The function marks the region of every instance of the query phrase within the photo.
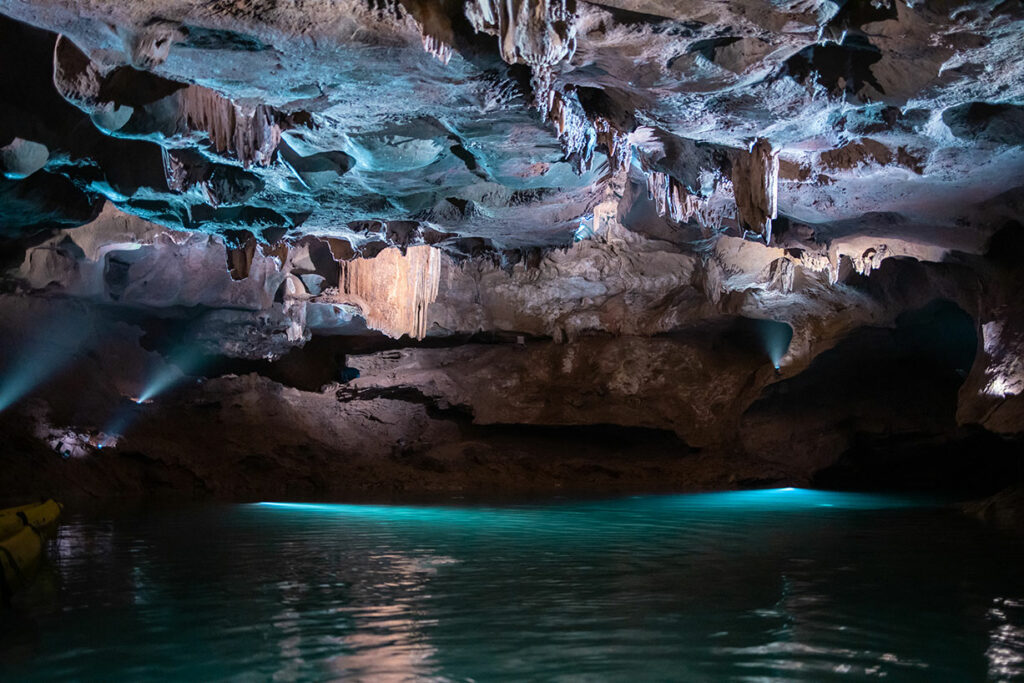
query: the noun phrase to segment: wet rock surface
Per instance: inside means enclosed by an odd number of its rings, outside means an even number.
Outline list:
[[[1024,198],[1024,10],[1019,3],[577,1],[252,3],[40,2],[0,2],[0,427],[14,445],[4,454],[11,492],[30,481],[96,496],[161,489],[189,496],[342,495],[346,492],[694,488],[786,481],[877,486],[886,478],[924,487],[929,454],[951,467],[975,447],[994,454],[972,492],[1020,475],[1004,465],[1024,432],[1024,309],[1020,302]]]

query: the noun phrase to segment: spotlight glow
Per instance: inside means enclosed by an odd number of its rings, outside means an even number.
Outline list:
[[[792,327],[785,323],[768,320],[755,320],[757,333],[761,340],[763,348],[777,371],[781,370],[781,362],[788,350],[793,334]]]
[[[172,353],[168,358],[166,363],[161,365],[153,374],[138,397],[132,399],[139,405],[152,402],[154,398],[186,379],[188,374],[196,372],[202,364],[203,355],[199,349],[194,347],[183,347]]]
[[[135,421],[139,409],[136,407],[137,399],[130,399],[131,403],[121,405],[116,411],[111,419],[103,429],[104,435],[109,435],[106,441],[101,444],[104,446],[116,446],[118,439],[122,437],[128,426]]]
[[[10,353],[8,362],[0,375],[0,413],[22,399],[69,364],[87,337],[89,330],[85,316],[77,312],[65,313],[59,317],[49,321],[23,341],[24,347],[20,352]]]
[[[164,392],[182,379],[183,375],[174,368],[170,366],[160,369],[147,385],[135,402],[140,405],[151,402],[154,397]]]
[[[167,359],[152,371],[141,393],[137,396],[126,397],[130,403],[122,405],[114,414],[104,431],[109,434],[120,436],[135,422],[140,413],[140,406],[153,403],[155,398],[188,378],[189,373],[195,372],[202,366],[203,355],[199,349],[194,347],[182,347],[170,354]]]

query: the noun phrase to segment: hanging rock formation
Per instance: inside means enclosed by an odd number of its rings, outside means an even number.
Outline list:
[[[778,194],[779,162],[778,153],[773,151],[771,143],[765,139],[758,139],[752,146],[748,154],[739,153],[734,161],[732,178],[740,224],[765,237],[765,243],[771,243],[772,221],[778,217]]]
[[[221,154],[229,152],[247,167],[252,164],[265,166],[270,164],[281,138],[281,130],[275,120],[273,111],[263,105],[256,105],[247,110],[204,87],[191,86],[181,91],[179,117],[189,128],[206,133],[214,150]]]
[[[552,70],[555,65],[571,57],[576,48],[576,29],[575,0],[511,0],[507,2],[497,2],[493,0],[472,0],[466,4],[466,15],[475,30],[497,35],[501,58],[508,64],[524,64],[532,68],[535,96],[542,110],[547,111],[547,102],[552,76]]]
[[[370,327],[394,338],[406,335],[415,339],[423,339],[427,331],[429,305],[437,299],[441,268],[441,252],[429,246],[414,246],[403,252],[397,248],[386,249],[371,259],[360,259],[342,263],[337,298],[339,302],[358,306]]]

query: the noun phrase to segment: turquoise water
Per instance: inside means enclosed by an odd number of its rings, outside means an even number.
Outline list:
[[[261,505],[221,506],[103,517],[70,514],[49,546],[49,567],[11,613],[1,614],[0,680],[274,680],[462,681],[849,680],[886,677],[892,680],[949,681],[1008,680],[1024,677],[1024,550],[1016,539],[999,535],[947,508],[904,498],[783,490],[495,506]]]

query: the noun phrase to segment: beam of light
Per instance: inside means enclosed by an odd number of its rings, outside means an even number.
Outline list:
[[[71,363],[89,334],[88,319],[79,311],[64,312],[48,321],[23,340],[23,348],[9,355],[8,361],[0,372],[0,413],[12,406]]]
[[[99,442],[97,446],[99,448],[116,446],[118,440],[123,436],[130,425],[137,419],[139,410],[137,403],[137,399],[130,399],[130,403],[125,403],[118,407],[113,416],[103,429],[102,434],[108,438]]]
[[[157,397],[188,378],[189,374],[198,371],[202,365],[204,356],[198,347],[184,346],[171,353],[168,358],[151,372],[139,396],[135,397],[128,397],[129,403],[119,406],[103,431],[107,434],[120,438],[139,417],[142,410],[141,406],[152,403]]]
[[[755,324],[757,333],[761,340],[763,348],[777,371],[781,369],[781,362],[789,347],[793,334],[793,330],[788,324],[769,320],[756,320]]]
[[[150,402],[158,396],[187,378],[189,374],[198,371],[202,365],[203,355],[198,347],[185,346],[175,351],[168,357],[167,362],[163,364],[151,375],[139,396],[133,400],[139,405]]]
[[[150,379],[143,390],[137,398],[135,398],[135,402],[140,405],[151,401],[156,396],[162,393],[182,380],[184,376],[176,367],[170,366],[164,366],[157,371]]]

